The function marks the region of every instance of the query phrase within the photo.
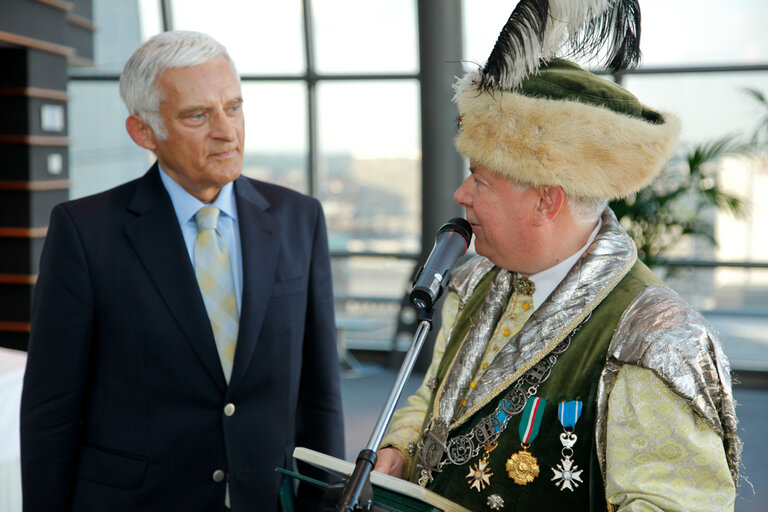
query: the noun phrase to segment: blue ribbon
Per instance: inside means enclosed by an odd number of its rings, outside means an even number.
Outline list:
[[[574,401],[561,402],[558,407],[558,419],[564,428],[574,428],[580,416],[582,409],[582,402],[573,400]]]
[[[495,416],[498,422],[498,423],[494,425],[494,431],[497,433],[501,431],[501,427],[507,419],[508,415],[504,410],[505,406],[510,402],[506,399],[502,399],[499,403],[495,412]]]

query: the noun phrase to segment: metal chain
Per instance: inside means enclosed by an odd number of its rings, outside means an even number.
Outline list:
[[[446,458],[440,462],[436,469],[439,473],[446,464],[462,465],[478,455],[481,449],[496,442],[507,426],[511,417],[521,413],[528,399],[536,394],[540,385],[548,379],[554,366],[558,359],[570,346],[573,337],[591,317],[591,312],[574,330],[545,357],[520,377],[501,400],[493,413],[480,420],[468,433],[451,438],[445,445]],[[422,473],[419,483],[426,486],[426,480],[431,480],[431,474],[422,468]]]

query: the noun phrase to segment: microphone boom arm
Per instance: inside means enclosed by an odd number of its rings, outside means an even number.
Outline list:
[[[418,310],[418,326],[394,384],[391,390],[374,429],[365,448],[359,452],[355,468],[343,487],[335,512],[347,512],[370,511],[374,506],[370,475],[377,461],[376,451],[381,443],[392,416],[432,325],[434,313],[434,305],[440,296],[450,271],[457,261],[466,251],[470,244],[472,236],[472,227],[465,219],[457,217],[450,220],[441,227],[437,235],[435,245],[424,265],[415,276],[409,298],[412,306]]]
[[[373,502],[359,504],[361,493],[369,483],[370,473],[375,466],[377,458],[376,451],[382,440],[408,379],[415,365],[418,355],[431,328],[435,309],[431,306],[419,312],[419,323],[411,345],[407,352],[396,379],[374,429],[365,448],[359,452],[354,471],[345,485],[336,512],[355,512],[365,510],[372,510]]]

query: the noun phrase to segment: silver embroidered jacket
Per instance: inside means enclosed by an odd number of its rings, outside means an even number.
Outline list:
[[[612,339],[599,384],[597,402],[597,421],[595,435],[601,469],[605,477],[605,448],[608,398],[619,370],[626,363],[651,370],[671,389],[686,400],[694,411],[704,419],[723,440],[732,477],[737,484],[741,446],[737,433],[737,420],[732,392],[729,362],[714,331],[704,318],[671,289],[663,286],[650,286],[638,295],[624,312]],[[601,303],[637,261],[635,244],[620,226],[611,209],[603,213],[603,225],[597,237],[564,279],[520,331],[499,353],[476,386],[466,397],[466,404],[458,410],[450,425],[451,430],[464,422],[548,353]],[[453,271],[448,288],[459,295],[461,311],[482,277],[494,267],[487,258],[477,257]],[[453,386],[446,381],[438,392],[437,402],[450,397]],[[436,402],[434,413],[441,407]]]

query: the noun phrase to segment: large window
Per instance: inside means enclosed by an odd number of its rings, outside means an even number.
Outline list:
[[[320,198],[327,216],[340,316],[358,308],[387,326],[371,338],[389,340],[395,314],[420,248],[421,168],[417,1],[299,0],[276,2],[225,0],[215,3],[204,0],[94,0],[96,68],[74,70],[71,84],[72,196],[77,197],[102,190],[144,173],[152,157],[132,144],[123,127],[125,111],[117,96],[117,78],[128,56],[142,41],[165,28],[207,31],[228,46],[242,76],[246,118],[245,175],[285,185]],[[623,75],[623,84],[648,105],[678,114],[683,122],[680,151],[729,135],[747,137],[767,112],[743,91],[747,86],[768,93],[768,9],[763,0],[735,0],[731,2],[643,0],[643,61],[637,72]],[[720,161],[715,179],[750,204],[750,216],[740,219],[715,210],[707,214],[716,227],[717,247],[699,243],[681,243],[668,257],[691,263],[669,281],[715,322],[727,323],[722,313],[750,314],[752,319],[768,314],[768,243],[760,228],[768,216],[763,198],[768,194],[768,169],[765,158],[730,158]],[[467,67],[484,63],[514,3],[507,0],[463,1],[463,59]],[[768,341],[762,331],[740,329],[743,338],[762,347],[768,360]]]
[[[376,3],[345,0],[258,2],[250,0],[227,0],[214,4],[205,0],[149,0],[129,1],[95,0],[96,68],[73,70],[71,114],[73,198],[94,193],[144,174],[153,157],[133,144],[122,127],[126,113],[118,95],[117,82],[125,61],[140,43],[165,28],[208,32],[227,47],[241,74],[246,124],[244,175],[276,183],[319,197],[324,206],[333,258],[337,312],[342,324],[351,325],[362,315],[368,317],[369,339],[390,339],[399,302],[406,288],[419,247],[420,227],[420,159],[418,58],[416,0],[397,0]]]

